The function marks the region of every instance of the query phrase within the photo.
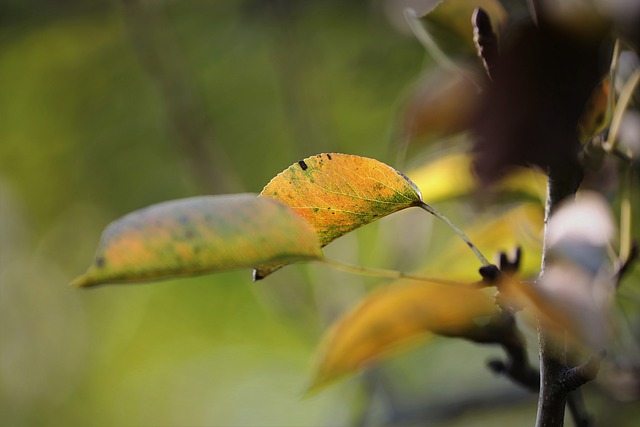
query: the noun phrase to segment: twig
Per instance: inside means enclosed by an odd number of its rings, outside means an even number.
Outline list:
[[[535,392],[539,391],[540,376],[539,372],[530,365],[526,351],[525,343],[515,326],[514,310],[502,304],[500,296],[500,283],[502,276],[506,275],[510,276],[516,273],[521,263],[522,253],[521,248],[518,247],[511,259],[504,251],[499,254],[499,273],[494,283],[498,288],[498,293],[495,300],[502,310],[502,320],[507,327],[507,333],[500,334],[499,338],[499,342],[505,351],[508,357],[507,361],[497,360],[492,360],[488,362],[488,366],[494,373],[506,376],[515,383],[530,391]]]
[[[325,258],[318,260],[318,261],[335,269],[354,274],[391,279],[405,279],[449,285],[460,286],[470,286],[469,283],[419,275],[401,272],[401,271],[382,269],[348,264]]]

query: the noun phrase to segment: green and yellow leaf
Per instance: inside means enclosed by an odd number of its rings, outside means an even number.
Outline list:
[[[339,237],[385,216],[421,203],[421,194],[417,187],[406,177],[387,165],[373,159],[352,155],[333,153],[324,153],[304,159],[294,164],[271,180],[261,193],[262,196],[276,199],[284,203],[296,212],[312,226],[322,247]]]
[[[148,281],[176,276],[196,275],[202,273],[318,259],[322,258],[322,252],[313,230],[305,221],[283,204],[271,199],[257,197],[253,194],[198,197],[162,203],[133,212],[113,222],[104,231],[93,263],[86,273],[73,282],[71,286],[84,287],[107,283]]]
[[[397,285],[386,287],[372,293],[353,309],[336,322],[325,336],[320,353],[319,363],[311,389],[316,389],[338,378],[356,371],[378,360],[408,349],[421,343],[434,334],[458,337],[474,337],[478,329],[497,313],[498,309],[492,297],[481,290],[464,286],[446,285],[434,283],[420,283],[401,281]]]

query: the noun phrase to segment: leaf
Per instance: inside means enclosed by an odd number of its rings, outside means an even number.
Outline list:
[[[71,286],[81,287],[116,282],[133,282],[251,267],[267,264],[287,263],[322,258],[322,252],[313,231],[306,222],[284,205],[271,199],[257,197],[252,194],[197,197],[161,203],[131,213],[110,224],[103,233],[93,264],[85,274],[74,281]]]
[[[455,153],[442,156],[408,172],[407,176],[420,188],[429,188],[429,202],[433,203],[476,194],[479,190],[475,177],[472,171],[472,159],[470,155],[462,153]],[[541,172],[532,168],[518,167],[513,169],[488,189],[483,189],[485,196],[487,190],[495,190],[498,194],[530,200],[544,200],[546,192],[546,176]]]
[[[505,10],[499,1],[495,0],[443,0],[431,11],[421,18],[430,34],[445,51],[462,50],[468,53],[475,53],[475,46],[473,40],[473,29],[471,21],[473,11],[479,7],[486,11],[490,18],[493,29],[498,34],[505,25],[508,17]]]
[[[611,87],[609,77],[607,74],[593,91],[582,113],[578,127],[580,142],[585,143],[591,137],[605,128],[607,120],[607,110]]]
[[[339,377],[353,372],[383,358],[421,343],[433,334],[439,334],[449,336],[474,338],[480,328],[493,316],[499,312],[492,297],[480,290],[470,287],[438,284],[434,283],[418,284],[402,281],[398,284],[381,289],[372,293],[353,309],[336,322],[325,336],[321,350],[319,363],[311,390],[316,389]]]
[[[419,83],[404,112],[402,133],[412,139],[426,136],[441,136],[459,132],[469,127],[479,101],[479,91],[471,79],[479,79],[477,71],[469,67],[459,66],[465,72],[453,72],[449,69],[433,68]]]
[[[612,334],[612,326],[611,307],[615,288],[612,282],[611,276],[594,276],[579,266],[568,263],[555,263],[546,268],[542,279],[533,283],[521,282],[507,278],[499,285],[501,302],[519,309],[527,309],[524,313],[524,319],[534,329],[539,323],[548,335],[564,346],[569,346],[575,353],[586,350],[598,352],[609,344]]]
[[[341,236],[392,213],[420,204],[422,199],[420,191],[409,179],[392,168],[376,160],[353,155],[330,153],[326,153],[307,158],[294,164],[271,180],[260,195],[276,199],[284,203],[294,210],[312,226],[322,247]]]
[[[493,71],[493,83],[483,91],[473,129],[476,141],[474,149],[475,156],[474,169],[483,183],[488,184],[498,179],[513,166],[534,165],[545,171],[552,169],[557,177],[577,186],[582,169],[577,156],[581,149],[577,129],[584,107],[602,75],[600,69],[603,43],[601,38],[578,38],[559,28],[549,25],[535,25],[530,22],[523,22],[512,35],[512,40],[504,44]]]

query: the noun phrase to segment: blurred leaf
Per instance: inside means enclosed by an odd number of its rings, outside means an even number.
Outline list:
[[[408,283],[404,281],[397,285],[386,287],[370,294],[359,304],[335,323],[325,337],[320,355],[319,363],[311,389],[316,389],[339,377],[353,372],[384,357],[422,342],[432,334],[439,334],[448,336],[473,338],[490,317],[499,312],[492,297],[480,290],[469,287],[431,283],[425,284]]]
[[[478,191],[477,181],[472,171],[472,159],[470,155],[462,153],[455,153],[442,156],[422,166],[407,173],[411,180],[420,188],[429,188],[428,201],[432,203],[472,195]],[[491,189],[499,193],[518,196],[531,200],[543,200],[546,193],[546,175],[534,169],[521,167],[514,169],[495,184]]]
[[[610,79],[607,75],[593,91],[580,119],[579,126],[579,132],[580,140],[583,144],[594,135],[603,130],[606,124],[608,102],[610,94]]]
[[[505,251],[509,251],[519,246],[522,250],[522,260],[519,271],[522,277],[528,277],[537,276],[540,268],[542,248],[542,235],[544,220],[544,214],[542,205],[531,203],[526,203],[517,206],[501,214],[496,214],[489,220],[484,219],[464,229],[468,236],[481,251],[486,254],[495,254]],[[425,269],[431,274],[446,274],[448,278],[459,280],[477,280],[476,261],[464,243],[456,240],[448,247],[440,251],[437,257],[429,262]]]
[[[575,352],[587,349],[598,352],[607,346],[612,333],[611,305],[613,298],[613,284],[610,276],[602,276],[595,277],[585,270],[576,265],[563,262],[548,266],[541,280],[534,283],[520,282],[508,278],[499,285],[501,302],[519,309],[529,309],[524,316],[534,329],[541,322],[545,331],[559,343],[566,342]]]
[[[349,232],[392,213],[420,204],[422,199],[420,191],[409,179],[392,168],[376,160],[353,155],[330,153],[325,153],[307,158],[294,164],[271,180],[260,194],[279,200],[293,209],[312,226],[322,246]]]
[[[474,10],[479,7],[485,10],[489,16],[495,32],[499,34],[501,29],[505,26],[508,16],[500,2],[496,0],[443,0],[431,11],[421,18],[431,35],[445,51],[453,51],[462,49],[469,53],[475,53],[475,46],[473,40],[473,30],[471,22],[471,18]]]
[[[312,229],[297,215],[281,203],[249,194],[199,197],[161,203],[131,213],[110,224],[104,232],[96,254],[94,263],[85,274],[73,282],[73,286],[90,286],[113,282],[132,282],[257,266],[262,264],[285,263],[322,258],[322,252]]]
[[[514,166],[535,165],[546,171],[552,168],[557,177],[567,182],[569,186],[577,186],[581,169],[578,161],[579,143],[577,130],[580,117],[589,97],[602,75],[599,54],[602,50],[601,39],[579,38],[563,29],[546,24],[537,26],[529,22],[520,25],[512,38],[505,42],[494,68],[492,84],[484,91],[474,126],[476,140],[474,168],[483,183],[492,183]]]
[[[423,136],[447,135],[464,130],[469,126],[478,104],[479,94],[478,88],[466,74],[477,75],[476,71],[469,69],[465,69],[463,74],[440,68],[433,68],[419,84],[407,106],[403,119],[403,133],[412,139]]]

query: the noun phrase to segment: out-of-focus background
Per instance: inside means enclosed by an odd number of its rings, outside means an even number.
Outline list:
[[[379,425],[391,420],[398,425],[472,425],[532,423],[536,397],[491,374],[484,365],[488,355],[499,355],[501,351],[452,340],[437,340],[366,373],[337,383],[319,393],[305,397],[318,341],[327,324],[380,280],[356,277],[317,266],[291,266],[255,285],[248,270],[140,285],[107,286],[89,290],[70,289],[66,285],[89,265],[102,229],[116,217],[153,203],[195,195],[245,191],[258,193],[273,176],[301,158],[321,152],[344,152],[377,158],[400,168],[394,126],[407,92],[425,67],[425,52],[403,24],[402,9],[408,3],[380,0],[228,0],[224,1],[172,0],[1,0],[0,5],[0,424],[10,426],[45,425],[84,426],[119,425],[308,426]],[[367,227],[328,246],[327,252],[346,261],[384,267],[416,267],[428,251],[438,252],[451,234],[436,227],[422,213],[406,212]],[[402,233],[412,240],[402,246],[395,238]]]

